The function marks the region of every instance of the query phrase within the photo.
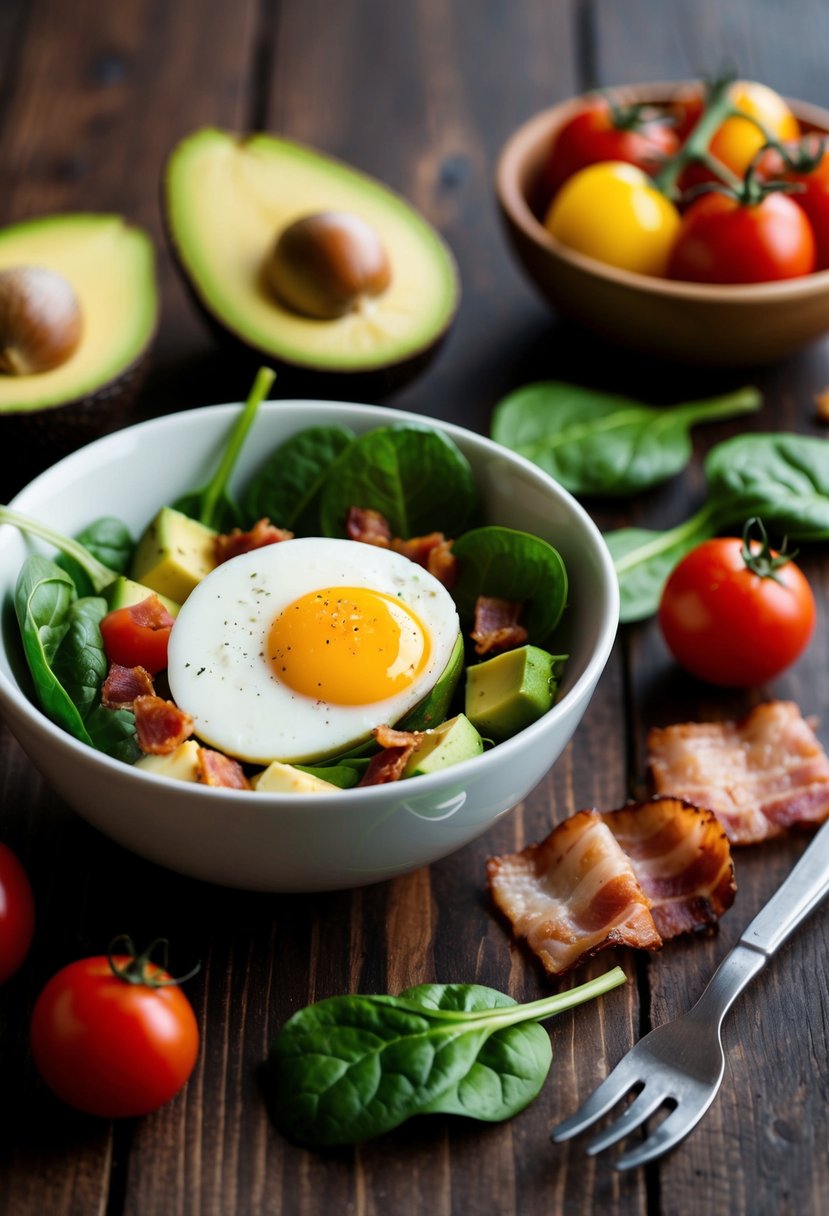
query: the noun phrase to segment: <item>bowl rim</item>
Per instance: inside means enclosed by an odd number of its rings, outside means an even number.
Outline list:
[[[549,139],[558,123],[588,97],[603,90],[591,90],[567,98],[534,114],[520,125],[505,142],[498,156],[495,172],[496,195],[504,213],[532,243],[563,263],[619,286],[660,296],[710,303],[756,304],[823,294],[829,287],[829,268],[791,279],[750,284],[704,284],[646,275],[612,266],[567,247],[552,236],[535,215],[518,183],[521,169],[527,156],[542,139]],[[649,82],[608,87],[607,92],[626,101],[660,102],[671,99],[700,81],[685,80],[669,82]],[[784,97],[797,118],[829,134],[829,111],[812,103]]]
[[[488,751],[440,771],[417,777],[417,794],[430,792],[451,780],[452,784],[462,783],[467,772],[508,760],[536,738],[542,743],[545,735],[589,697],[605,666],[614,643],[619,623],[619,590],[613,562],[599,528],[582,504],[556,481],[531,462],[485,436],[453,423],[391,407],[322,399],[280,399],[263,402],[260,413],[284,414],[293,409],[307,419],[305,426],[315,425],[308,413],[334,410],[344,418],[364,419],[367,428],[396,422],[435,426],[454,440],[481,445],[482,453],[514,464],[532,481],[555,495],[577,519],[590,539],[603,578],[595,601],[600,607],[598,640],[581,674],[556,705],[534,723]],[[251,792],[191,783],[135,768],[87,745],[59,727],[0,669],[0,713],[8,702],[25,719],[27,727],[76,755],[82,766],[98,764],[120,780],[146,782],[169,791],[175,788],[178,797],[188,800],[208,797],[232,804],[298,814],[307,804],[307,795],[257,791],[255,803],[250,801]],[[90,453],[99,458],[123,443],[123,436],[181,425],[183,420],[196,427],[204,419],[224,416],[229,422],[244,406],[240,401],[193,408],[142,421],[99,438],[73,452],[39,474],[16,494],[8,506],[27,511],[26,498],[54,478],[73,474],[74,466],[86,464]],[[398,782],[313,795],[315,808],[334,814],[359,798],[379,799],[396,790]],[[0,550],[5,544],[0,526]]]

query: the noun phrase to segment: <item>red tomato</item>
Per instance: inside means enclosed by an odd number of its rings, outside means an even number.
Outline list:
[[[0,843],[0,983],[5,982],[18,970],[28,953],[34,933],[35,910],[33,894],[26,872],[16,856],[6,845]]]
[[[651,175],[665,159],[677,150],[679,142],[672,127],[659,119],[630,109],[614,108],[605,98],[599,97],[591,101],[558,129],[553,141],[547,165],[547,183],[553,195],[565,181],[581,169],[598,162],[611,161],[631,163]]]
[[[148,961],[149,951],[142,955],[99,956],[80,960],[62,969],[48,982],[35,1003],[30,1026],[31,1047],[36,1065],[48,1087],[67,1104],[87,1113],[108,1118],[141,1116],[165,1104],[184,1086],[194,1068],[199,1048],[199,1032],[193,1009],[182,991],[163,969]]]
[[[714,684],[733,687],[750,687],[772,679],[795,661],[807,646],[815,626],[815,598],[803,573],[789,560],[771,570],[771,564],[780,556],[769,550],[763,533],[763,540],[751,542],[749,561],[745,538],[722,538],[704,542],[679,562],[666,583],[659,608],[659,621],[666,644],[679,664],[698,678]]]
[[[128,667],[141,666],[154,675],[167,667],[167,652],[170,633],[174,619],[161,602],[157,595],[152,595],[140,603],[112,611],[102,619],[100,626],[105,651],[108,661]]]
[[[730,195],[712,191],[697,199],[684,215],[668,266],[668,278],[706,283],[733,284],[789,279],[812,273],[816,264],[815,240],[811,227],[802,210],[786,195],[779,193],[766,194],[758,202],[743,202]]]
[[[792,183],[799,187],[788,196],[806,213],[816,240],[817,270],[829,268],[829,151],[816,136],[808,136],[799,143],[784,146],[788,163],[775,148],[766,149],[757,162],[757,175],[765,180],[780,180]]]

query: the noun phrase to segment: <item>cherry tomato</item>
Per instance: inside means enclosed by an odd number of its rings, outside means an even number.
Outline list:
[[[811,227],[802,210],[788,197],[780,193],[765,194],[758,202],[747,202],[719,192],[711,192],[697,199],[684,215],[668,265],[668,276],[674,279],[723,284],[753,283],[793,278],[812,273],[816,264],[815,240]]]
[[[5,982],[18,970],[28,953],[34,933],[35,911],[33,894],[26,872],[15,854],[5,844],[0,844],[0,983]]]
[[[709,151],[738,176],[742,177],[759,151],[768,141],[769,135],[779,142],[796,140],[800,134],[799,123],[786,102],[779,94],[764,84],[750,81],[735,81],[729,91],[731,103],[749,117],[734,116],[727,118],[715,132],[709,145]],[[696,125],[703,111],[703,96],[699,90],[690,90],[677,97],[672,108],[676,118],[676,129],[683,142]]]
[[[677,662],[696,677],[714,684],[733,687],[748,687],[769,681],[794,662],[807,646],[814,628],[816,614],[814,596],[804,575],[791,561],[769,549],[764,532],[760,541],[748,541],[750,521],[743,538],[719,538],[702,543],[679,562],[664,587],[659,610],[659,623],[667,645]]]
[[[764,180],[781,180],[795,184],[797,188],[789,196],[805,213],[811,225],[816,243],[816,269],[829,269],[829,148],[817,137],[813,135],[805,137],[800,143],[785,145],[786,160],[774,147],[763,152],[756,163],[757,175]]]
[[[128,945],[130,953],[86,958],[64,967],[46,984],[34,1006],[30,1028],[31,1048],[37,1068],[49,1088],[68,1105],[87,1113],[108,1118],[140,1116],[165,1104],[185,1085],[195,1065],[199,1047],[199,1031],[193,1010],[185,995],[164,969],[148,961],[155,944],[138,957],[127,939]]]
[[[141,666],[154,675],[167,667],[167,654],[170,632],[175,620],[155,594],[137,604],[114,610],[102,619],[100,626],[106,656],[110,662],[129,667]]]
[[[546,171],[551,194],[555,193],[567,179],[586,166],[603,161],[627,162],[650,174],[678,149],[679,141],[672,126],[642,107],[615,107],[606,98],[598,97],[589,102],[558,129],[552,143]]]
[[[646,174],[635,166],[620,162],[605,162],[582,169],[565,183],[554,199],[545,218],[545,225],[552,235],[566,245],[597,260],[624,269],[650,275],[664,274],[680,221],[679,213],[672,203],[654,188]]]

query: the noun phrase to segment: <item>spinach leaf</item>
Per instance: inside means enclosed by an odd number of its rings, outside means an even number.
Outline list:
[[[54,563],[36,554],[28,558],[20,571],[15,590],[15,608],[25,655],[34,683],[39,705],[51,720],[75,737],[91,746],[91,740],[85,727],[81,713],[53,670],[53,665],[60,647],[70,628],[70,611],[76,599],[75,586],[69,574]]]
[[[621,591],[621,621],[628,622],[644,619],[657,611],[664,583],[676,562],[689,550],[726,527],[742,528],[746,519],[758,514],[767,526],[797,542],[829,539],[829,440],[791,434],[756,434],[732,438],[711,449],[704,465],[709,484],[709,500],[690,520],[664,532],[627,528],[605,535],[613,557]]]
[[[216,470],[206,485],[182,496],[172,505],[177,510],[209,527],[222,531],[245,524],[239,507],[228,491],[227,486],[248,432],[254,421],[260,405],[267,395],[275,379],[275,372],[263,366],[258,372],[245,405],[235,422]]]
[[[309,428],[289,438],[274,451],[250,483],[242,497],[241,506],[248,523],[266,516],[276,526],[292,529],[297,535],[319,535],[319,500],[324,482],[335,462],[350,445],[354,438],[354,433],[342,426]]]
[[[453,545],[453,552],[458,560],[458,577],[452,591],[465,632],[473,625],[476,599],[482,595],[493,596],[524,604],[520,622],[527,629],[531,643],[541,646],[548,640],[559,620],[566,604],[568,589],[567,572],[562,558],[556,549],[537,536],[499,526],[486,526],[468,532],[458,538]]]
[[[328,998],[297,1012],[285,1024],[272,1044],[265,1080],[272,1118],[283,1133],[303,1144],[324,1146],[359,1142],[381,1134],[418,1114],[445,1112],[489,1120],[511,1117],[539,1092],[550,1066],[551,1052],[535,1031],[518,1036],[514,1029],[541,1020],[603,994],[626,980],[619,967],[598,978],[568,991],[520,1006],[502,993],[476,985],[425,985],[408,990],[397,997],[350,995]]]
[[[355,787],[368,766],[369,759],[356,757],[350,758],[341,757],[328,764],[322,763],[312,766],[298,764],[294,766],[302,771],[319,778],[344,789]]]
[[[9,524],[25,534],[33,535],[51,544],[73,563],[72,569],[81,571],[85,591],[90,590],[98,595],[118,577],[119,570],[106,565],[80,541],[64,535],[44,523],[4,506],[0,506],[0,524]]]
[[[399,425],[370,431],[356,439],[330,469],[323,488],[320,506],[320,519],[323,535],[344,537],[348,509],[355,506],[377,510],[385,516],[395,536],[406,538],[438,531],[454,537],[461,533],[478,511],[478,494],[469,464],[455,444],[440,432],[425,426]]]
[[[672,477],[685,467],[692,453],[690,427],[696,423],[731,417],[759,409],[763,398],[755,388],[747,387],[723,396],[666,407],[650,407],[629,398],[558,381],[547,381],[527,385],[506,396],[495,408],[491,435],[496,441],[533,461],[570,491],[577,494],[630,495]]]
[[[108,609],[105,600],[98,596],[78,598],[73,580],[67,571],[40,555],[32,555],[24,564],[16,584],[15,605],[25,655],[33,680],[38,701],[44,711],[55,723],[86,744],[131,764],[141,755],[135,737],[134,716],[130,711],[105,709],[100,702],[100,687],[109,669],[98,625]]]
[[[126,525],[115,517],[102,517],[81,530],[74,538],[90,554],[115,574],[128,574],[135,543]],[[57,564],[71,574],[80,596],[92,595],[96,589],[82,566],[73,557],[62,553],[56,560]]]

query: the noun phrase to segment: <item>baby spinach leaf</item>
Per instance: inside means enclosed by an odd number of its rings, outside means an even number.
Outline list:
[[[345,523],[349,507],[376,509],[385,516],[395,536],[407,538],[439,531],[453,537],[461,533],[478,511],[478,494],[469,464],[455,444],[440,432],[424,426],[402,425],[372,430],[357,438],[330,469],[322,492],[320,518],[323,535],[340,537],[345,535]]]
[[[248,433],[260,406],[274,382],[275,374],[270,368],[262,367],[258,372],[245,405],[235,421],[216,470],[206,485],[182,496],[172,505],[177,510],[209,527],[222,531],[237,526],[243,526],[244,521],[239,507],[227,489],[230,478]]]
[[[597,979],[562,993],[520,1006],[503,993],[476,985],[425,985],[408,990],[397,997],[349,995],[329,998],[299,1011],[287,1021],[272,1044],[265,1080],[271,1114],[280,1131],[301,1143],[319,1146],[354,1143],[382,1134],[417,1114],[446,1112],[494,1121],[511,1116],[535,1097],[548,1073],[552,1053],[534,1030],[528,1036],[513,1033],[516,1028],[534,1023],[602,994],[624,982],[624,973],[617,967]]]
[[[73,570],[80,567],[83,577],[84,589],[99,594],[117,578],[119,571],[106,565],[80,541],[64,535],[48,525],[5,506],[0,506],[0,524],[8,524],[15,527],[23,533],[35,536],[54,546],[65,558],[69,558],[73,564]]]
[[[355,757],[350,759],[342,758],[337,759],[328,764],[322,763],[313,766],[301,765],[295,765],[299,770],[310,774],[344,789],[357,785],[369,762],[368,758]]]
[[[657,612],[662,589],[674,565],[693,547],[728,527],[741,529],[747,518],[756,515],[781,535],[796,541],[829,540],[829,440],[785,433],[738,436],[712,448],[704,464],[709,486],[709,500],[691,519],[664,532],[627,528],[605,535],[613,557],[621,591],[621,621],[629,622],[643,619]]]
[[[537,536],[499,526],[486,526],[468,532],[458,538],[453,545],[453,552],[458,560],[458,577],[452,591],[464,629],[468,631],[473,624],[476,600],[481,594],[523,603],[520,623],[527,629],[531,643],[541,646],[548,640],[559,620],[566,604],[568,591],[567,572],[562,558],[556,549]]]
[[[250,483],[242,497],[242,511],[248,523],[266,516],[276,526],[292,529],[297,535],[318,535],[320,531],[319,516],[319,499],[326,477],[337,460],[353,441],[354,433],[343,426],[309,428],[289,438],[274,451]]]
[[[36,554],[28,558],[20,571],[15,590],[15,606],[24,652],[41,708],[55,723],[83,742],[91,744],[81,713],[53,670],[53,665],[60,646],[70,629],[70,611],[76,599],[76,590],[70,575],[48,559]]]
[[[87,718],[85,724],[93,745],[97,749],[125,763],[132,764],[143,754],[137,743],[134,714],[127,709],[112,710],[98,703]]]
[[[135,546],[131,533],[124,523],[115,517],[102,517],[81,530],[74,538],[90,554],[115,574],[127,574]],[[82,566],[73,557],[63,553],[56,560],[57,564],[69,572],[75,582],[79,596],[94,594],[95,587]]]
[[[68,627],[55,655],[53,665],[54,674],[85,719],[99,700],[99,689],[107,673],[108,665],[101,641],[100,622],[108,610],[106,602],[102,597],[83,597],[71,603],[67,616]]]
[[[533,461],[570,491],[577,494],[630,495],[672,477],[684,468],[692,454],[690,427],[695,424],[757,411],[763,399],[756,389],[749,387],[722,396],[665,407],[650,407],[632,399],[558,381],[546,381],[525,386],[508,395],[495,408],[491,435],[496,441]]]

